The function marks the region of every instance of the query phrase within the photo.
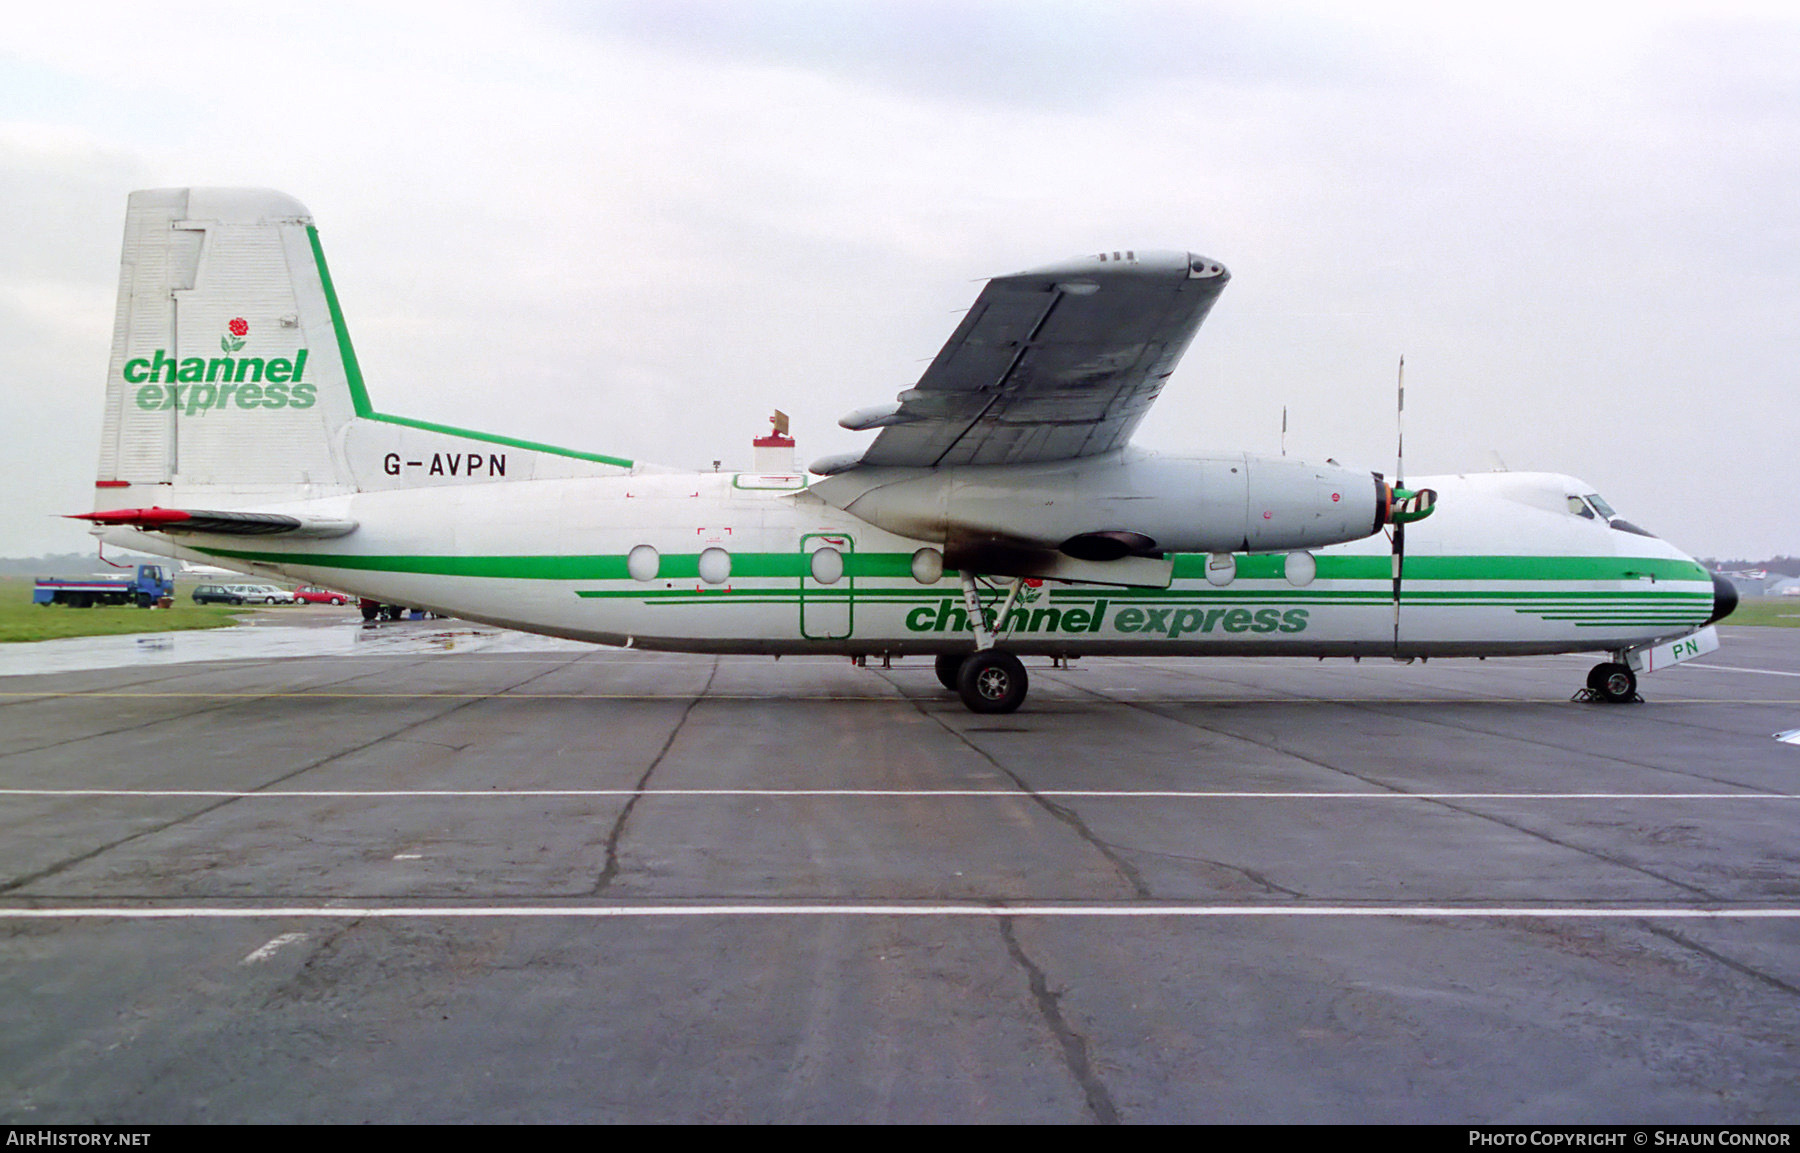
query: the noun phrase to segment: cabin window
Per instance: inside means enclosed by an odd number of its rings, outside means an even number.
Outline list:
[[[1595,514],[1581,497],[1576,495],[1568,495],[1567,500],[1568,510],[1574,514],[1589,519],[1594,519]]]
[[[698,557],[698,574],[705,583],[715,585],[723,584],[729,579],[731,570],[731,556],[725,549],[713,547],[703,551]]]
[[[1617,515],[1615,510],[1597,494],[1588,494],[1586,500],[1603,519],[1609,520]]]
[[[822,584],[834,584],[843,577],[845,571],[844,556],[835,548],[823,547],[810,554],[810,569],[813,579]]]
[[[627,556],[627,572],[633,579],[643,582],[654,580],[658,576],[660,567],[660,555],[655,548],[646,544],[634,547]]]

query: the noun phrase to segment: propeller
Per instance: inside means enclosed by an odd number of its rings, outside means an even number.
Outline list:
[[[1400,617],[1405,549],[1405,527],[1407,523],[1423,519],[1433,511],[1437,498],[1436,490],[1422,489],[1416,492],[1406,489],[1404,479],[1404,355],[1399,360],[1397,376],[1397,442],[1395,484],[1390,488],[1388,519],[1393,526],[1392,543],[1392,593],[1394,617],[1394,644],[1397,657],[1400,643]]]

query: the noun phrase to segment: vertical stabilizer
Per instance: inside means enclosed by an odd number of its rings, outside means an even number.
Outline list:
[[[221,486],[250,493],[310,496],[348,489],[352,477],[333,445],[354,413],[309,238],[310,216],[296,200],[268,190],[174,189],[135,192],[129,199],[98,481],[104,486]]]
[[[166,506],[204,491],[209,507],[312,498],[376,489],[605,474],[630,470],[633,462],[378,413],[369,401],[309,212],[297,200],[273,190],[192,188],[137,191],[129,197],[98,479],[97,508]]]
[[[350,471],[332,448],[353,412],[308,234],[312,220],[298,200],[262,189],[157,189],[132,193],[126,216],[112,354],[106,375],[106,424],[101,442],[100,486],[224,486],[253,495],[316,496],[351,487]]]

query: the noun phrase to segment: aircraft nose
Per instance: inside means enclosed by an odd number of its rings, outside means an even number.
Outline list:
[[[1738,607],[1739,595],[1731,581],[1714,572],[1712,579],[1714,590],[1714,605],[1713,612],[1706,623],[1710,625],[1728,616]]]

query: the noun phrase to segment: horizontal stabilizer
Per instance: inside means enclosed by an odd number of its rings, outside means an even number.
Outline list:
[[[348,519],[269,513],[207,510],[182,510],[153,507],[149,508],[108,510],[69,515],[71,519],[84,519],[100,525],[119,526],[169,533],[201,533],[232,536],[258,536],[283,534],[298,537],[325,538],[343,536],[355,530],[358,522]]]

